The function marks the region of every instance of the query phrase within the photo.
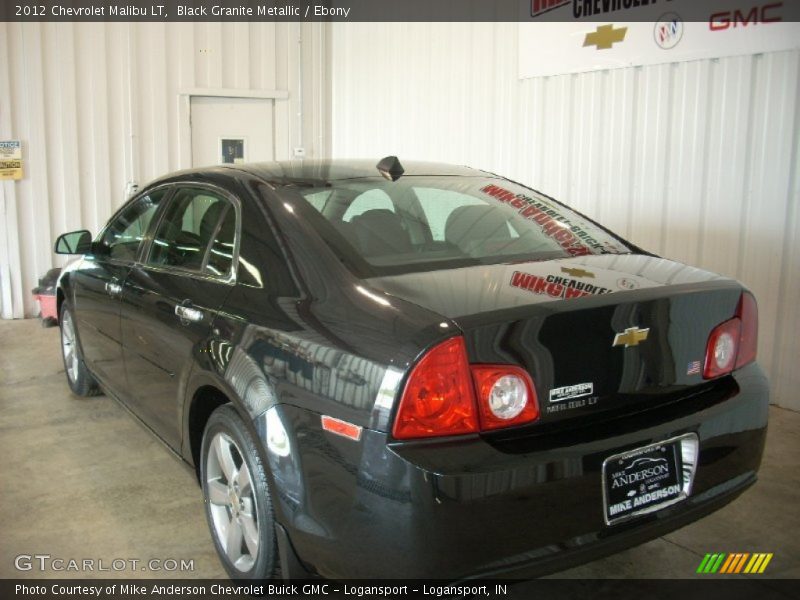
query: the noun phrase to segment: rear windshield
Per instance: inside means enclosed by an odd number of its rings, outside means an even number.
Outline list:
[[[623,254],[633,251],[623,241],[566,207],[534,191],[501,179],[486,177],[434,176],[409,176],[392,183],[380,177],[338,181],[323,187],[311,187],[297,189],[307,203],[303,210],[307,219],[339,257],[363,276],[374,276],[526,260],[544,260],[598,254]]]

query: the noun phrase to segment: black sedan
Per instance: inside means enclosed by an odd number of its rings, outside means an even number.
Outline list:
[[[723,506],[756,481],[767,426],[768,384],[756,360],[757,308],[752,295],[736,281],[652,255],[538,191],[481,170],[385,158],[379,161],[313,161],[224,166],[174,173],[151,184],[121,208],[94,241],[86,230],[65,234],[56,243],[56,252],[82,255],[62,272],[57,291],[67,383],[78,396],[103,391],[118,400],[196,472],[203,489],[210,534],[231,577],[423,578],[528,577],[590,560],[672,531]]]

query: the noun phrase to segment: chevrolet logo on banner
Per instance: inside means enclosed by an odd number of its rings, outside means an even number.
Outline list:
[[[608,25],[598,26],[594,32],[587,33],[584,40],[583,47],[595,45],[598,50],[607,49],[611,49],[614,43],[620,42],[624,41],[628,27],[623,27],[615,29],[612,23]]]
[[[595,278],[594,273],[578,268],[571,268],[561,267],[562,272],[575,277],[579,278],[584,277]]]

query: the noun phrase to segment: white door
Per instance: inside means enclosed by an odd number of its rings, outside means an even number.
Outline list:
[[[207,96],[191,96],[191,119],[192,165],[196,167],[227,163],[269,161],[274,159],[273,115],[273,101],[268,99],[215,97]]]

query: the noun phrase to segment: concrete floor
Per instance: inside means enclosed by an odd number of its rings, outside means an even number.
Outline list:
[[[207,532],[200,491],[191,474],[124,410],[107,397],[77,398],[68,391],[60,358],[57,328],[42,329],[37,320],[0,321],[0,455],[3,459],[0,474],[0,577],[91,577],[93,573],[18,571],[13,566],[17,555],[47,554],[54,558],[103,560],[107,568],[113,559],[193,559],[195,570],[188,572],[143,572],[141,568],[99,573],[93,576],[114,577],[148,576],[225,577]],[[800,578],[800,470],[797,463],[800,446],[800,414],[773,407],[766,453],[758,484],[732,504],[698,523],[633,549],[559,574],[569,578],[691,578],[706,552],[774,552],[774,558],[763,577]]]

